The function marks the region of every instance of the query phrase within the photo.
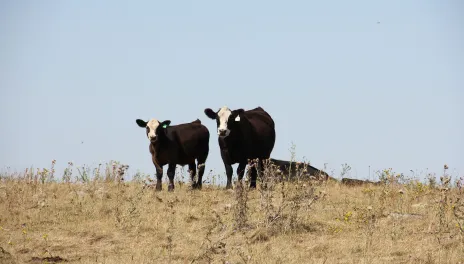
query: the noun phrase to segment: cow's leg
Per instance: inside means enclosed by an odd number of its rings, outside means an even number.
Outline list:
[[[176,167],[176,164],[169,164],[168,170],[167,173],[169,180],[168,191],[173,191],[174,189],[174,179]]]
[[[205,170],[205,167],[206,157],[202,158],[197,159],[198,167],[198,173],[197,188],[200,189],[202,188],[202,178],[204,174]]]
[[[156,186],[155,190],[157,191],[161,191],[162,189],[162,181],[163,171],[163,167],[159,165],[160,164],[156,161],[155,156],[152,155],[152,161],[155,167],[156,171],[156,177],[157,179]]]
[[[264,163],[263,159],[259,159],[258,163],[257,172],[259,172],[259,176],[260,178],[263,177],[264,167]]]
[[[192,187],[192,188],[196,188],[196,181],[195,183],[194,178],[196,174],[196,167],[195,162],[188,164],[190,179],[191,177]]]
[[[240,162],[237,168],[238,181],[241,182],[245,172],[245,170],[247,163],[245,160],[244,162]]]
[[[232,176],[233,172],[232,165],[230,164],[225,164],[226,175],[227,177],[227,182],[226,189],[231,189],[232,187]]]
[[[250,184],[250,188],[256,188],[257,172],[258,168],[257,163],[255,166],[251,166],[251,175]]]
[[[157,191],[161,191],[162,189],[162,184],[163,168],[160,166],[156,166],[156,177],[157,179],[156,186],[155,190]]]
[[[264,171],[264,163],[263,159],[260,158],[258,161],[257,165],[256,163],[255,172],[256,170],[254,181],[252,180],[250,183],[250,187],[252,188],[256,188],[256,183],[258,174],[259,172],[259,176],[261,180],[262,179]]]

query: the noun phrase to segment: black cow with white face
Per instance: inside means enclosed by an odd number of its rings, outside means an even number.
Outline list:
[[[217,126],[218,140],[221,152],[221,156],[225,167],[227,178],[227,182],[226,189],[232,188],[232,165],[238,162],[237,173],[239,182],[243,178],[248,159],[259,159],[258,167],[262,170],[262,160],[270,158],[271,153],[274,147],[276,137],[274,120],[263,108],[259,107],[246,111],[243,109],[232,110],[225,106],[216,112],[209,108],[203,110],[208,118],[216,120]],[[255,189],[257,176],[256,165],[251,168],[251,178],[250,187]]]
[[[210,136],[209,131],[198,119],[193,122],[170,126],[171,120],[160,122],[156,119],[152,119],[147,122],[137,118],[136,122],[138,126],[146,129],[146,134],[149,141],[149,150],[152,156],[152,160],[156,170],[157,179],[156,190],[161,190],[162,186],[163,166],[167,164],[168,168],[167,174],[169,179],[168,191],[174,191],[174,177],[177,164],[183,166],[188,165],[190,175],[193,181],[198,167],[198,181],[193,183],[191,187],[201,189],[202,183],[202,178],[205,168],[205,162],[208,156],[209,150],[209,140]],[[198,162],[196,167],[195,160]]]

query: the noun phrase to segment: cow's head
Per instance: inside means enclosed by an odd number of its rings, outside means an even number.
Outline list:
[[[231,110],[225,105],[216,112],[209,108],[206,108],[204,111],[206,115],[211,119],[216,120],[217,126],[217,132],[220,137],[227,137],[233,129],[237,126],[241,119],[240,115],[242,115],[244,111],[243,109]]]
[[[146,134],[149,140],[149,141],[154,142],[157,140],[158,136],[162,130],[163,129],[170,125],[171,121],[170,120],[166,120],[160,123],[157,119],[152,119],[147,122],[144,121],[140,119],[136,119],[136,122],[139,127],[146,128]]]

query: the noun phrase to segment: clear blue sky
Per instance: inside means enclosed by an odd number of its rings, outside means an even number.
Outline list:
[[[211,168],[225,180],[225,174],[217,142],[216,123],[205,116],[203,110],[207,107],[217,110],[222,106],[248,109],[261,106],[269,112],[276,122],[277,139],[272,157],[289,160],[291,143],[295,142],[297,158],[309,160],[312,165],[322,169],[327,162],[328,171],[339,175],[343,162],[352,166],[351,178],[367,178],[369,165],[374,170],[388,168],[411,175],[411,170],[441,173],[444,163],[448,163],[454,175],[464,175],[464,47],[464,1],[399,1],[148,1],[128,2],[113,1],[2,1],[0,5],[0,102],[1,108],[0,167],[21,170],[27,167],[49,167],[52,159],[56,159],[60,172],[68,162],[93,165],[113,159],[129,165],[131,173],[138,170],[155,175],[144,130],[136,125],[135,118],[169,120],[174,124],[193,121],[198,118],[211,130],[210,153],[206,166],[207,173]]]

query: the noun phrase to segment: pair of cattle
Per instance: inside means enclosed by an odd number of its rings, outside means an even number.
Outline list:
[[[262,169],[262,159],[269,159],[274,146],[276,137],[274,120],[263,108],[259,107],[246,111],[242,109],[232,110],[225,106],[216,112],[209,108],[204,110],[205,115],[211,119],[216,120],[219,146],[227,177],[227,189],[232,188],[232,165],[238,163],[237,171],[238,181],[242,180],[249,159],[259,159],[258,169]],[[198,118],[193,122],[170,126],[171,120],[161,122],[155,119],[147,121],[136,119],[137,125],[146,129],[146,134],[150,142],[149,148],[156,171],[157,181],[155,190],[162,190],[161,183],[163,172],[163,166],[168,165],[167,173],[169,180],[168,191],[172,191],[174,187],[174,178],[176,165],[188,165],[190,176],[193,181],[198,169],[198,181],[193,183],[191,187],[201,189],[202,180],[209,151],[209,131]],[[257,170],[256,166],[252,166],[250,188],[256,188]]]

